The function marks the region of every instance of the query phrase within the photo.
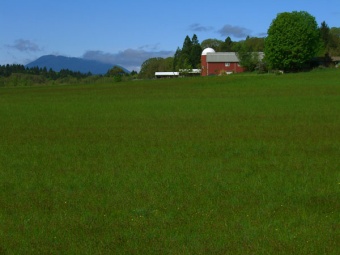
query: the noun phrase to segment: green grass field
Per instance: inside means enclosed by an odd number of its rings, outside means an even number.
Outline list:
[[[0,87],[0,254],[340,254],[340,70],[326,70],[317,72],[279,75],[235,75],[223,77],[189,78],[68,86]]]

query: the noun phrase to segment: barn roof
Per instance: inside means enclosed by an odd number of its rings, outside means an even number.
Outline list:
[[[217,52],[215,53],[207,53],[206,61],[211,63],[212,62],[234,62],[238,63],[239,62],[239,58],[237,56],[236,52]],[[256,52],[259,54],[259,58],[263,60],[264,54],[263,52]]]
[[[207,62],[239,62],[239,60],[235,52],[218,52],[216,53],[208,53],[206,59]]]

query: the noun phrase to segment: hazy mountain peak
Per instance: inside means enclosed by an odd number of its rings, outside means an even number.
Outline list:
[[[81,58],[61,56],[51,55],[45,55],[28,64],[25,66],[30,68],[35,67],[44,68],[45,66],[48,70],[51,69],[58,72],[62,69],[67,69],[76,72],[86,73],[90,72],[93,74],[106,74],[108,70],[115,66],[119,65],[114,65],[94,60],[90,60]],[[122,67],[121,67],[124,71],[129,72],[129,71]]]

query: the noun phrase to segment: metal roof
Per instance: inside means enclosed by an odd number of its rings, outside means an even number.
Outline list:
[[[207,53],[206,61],[209,62],[239,62],[239,60],[235,52],[218,52],[216,53]]]
[[[234,62],[238,63],[239,61],[236,52],[218,52],[214,53],[207,53],[206,61],[209,62]],[[257,52],[259,56],[259,59],[262,60],[264,56],[264,53],[262,52]]]
[[[178,76],[179,74],[179,72],[155,72],[155,75],[158,76]]]

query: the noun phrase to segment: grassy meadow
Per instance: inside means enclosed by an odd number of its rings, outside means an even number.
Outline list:
[[[57,86],[0,87],[0,254],[340,254],[340,70],[325,70],[306,73],[275,75],[235,75],[219,77],[189,78]]]

